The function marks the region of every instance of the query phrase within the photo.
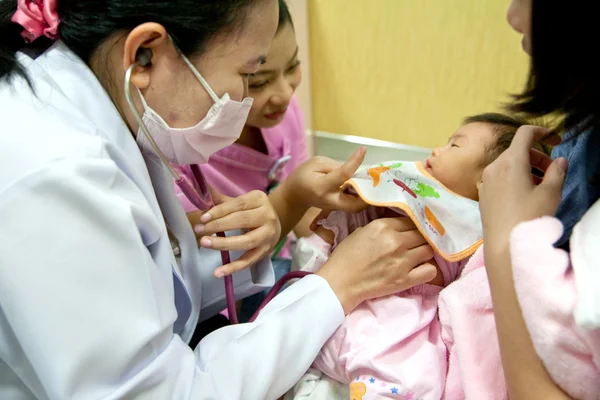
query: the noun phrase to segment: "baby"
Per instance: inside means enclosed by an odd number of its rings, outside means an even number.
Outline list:
[[[410,399],[439,399],[443,397],[448,369],[448,349],[441,333],[442,329],[438,315],[438,297],[441,290],[459,277],[469,258],[450,262],[436,253],[432,262],[438,269],[438,275],[431,282],[394,295],[365,302],[353,311],[325,345],[312,366],[337,381],[348,384],[352,400],[383,398]],[[464,201],[477,201],[484,168],[508,148],[518,128],[525,123],[501,114],[483,114],[467,118],[446,144],[434,149],[430,157],[423,163],[424,175],[429,175]],[[297,258],[305,270],[314,272],[323,265],[329,255],[341,241],[356,229],[378,218],[400,216],[395,209],[371,207],[356,215],[333,211],[325,220],[320,221],[314,235],[298,243]]]

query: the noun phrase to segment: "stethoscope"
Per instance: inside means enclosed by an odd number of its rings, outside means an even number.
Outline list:
[[[133,70],[138,64],[134,63],[126,70],[124,82],[124,93],[128,104],[136,121],[151,145],[154,151],[174,179],[176,184],[187,199],[200,211],[209,211],[214,205],[206,179],[198,165],[190,165],[193,177],[192,184],[178,174],[171,164],[160,150],[149,131],[136,107],[131,94],[131,75]],[[253,322],[261,311],[276,295],[289,280],[301,278],[312,273],[296,271],[285,275],[275,284],[261,304],[255,314],[250,318],[249,322]],[[226,301],[230,321],[234,324],[239,324],[236,308],[233,279],[230,274],[224,278]],[[269,180],[275,182],[278,173],[290,159],[285,157],[277,161],[269,173]],[[231,260],[229,251],[220,251],[223,265],[229,264]],[[217,232],[217,236],[225,238],[225,232]]]

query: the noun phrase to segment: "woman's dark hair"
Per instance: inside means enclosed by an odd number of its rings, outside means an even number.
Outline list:
[[[286,2],[285,0],[279,0],[279,15],[278,28],[278,32],[284,27],[288,24],[292,26],[292,29],[294,26],[292,17]]]
[[[99,46],[116,33],[128,31],[145,22],[156,22],[164,26],[182,52],[189,56],[203,52],[207,44],[218,35],[231,32],[241,28],[251,6],[260,0],[58,0],[58,13],[60,18],[59,33],[60,39],[88,65],[92,56]],[[24,76],[24,71],[17,61],[16,52],[28,46],[20,34],[24,28],[10,21],[17,8],[17,0],[0,0],[0,79],[9,78],[15,73]],[[41,38],[34,42],[33,46],[42,46],[49,43]]]
[[[564,123],[559,128],[576,133],[581,133],[589,129],[600,131],[600,65],[597,18],[596,1],[584,0],[556,1],[539,0],[532,0],[531,43],[532,58],[529,77],[526,88],[523,93],[515,96],[516,104],[510,108],[514,111],[538,117],[559,112],[565,116]]]

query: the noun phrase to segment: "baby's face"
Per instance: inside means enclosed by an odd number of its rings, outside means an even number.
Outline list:
[[[487,163],[487,149],[489,145],[493,144],[494,138],[493,125],[478,122],[464,125],[453,134],[446,145],[435,148],[429,158],[425,161],[424,166],[429,173],[448,188],[456,193],[474,200],[478,200],[478,185],[482,178],[483,171]]]

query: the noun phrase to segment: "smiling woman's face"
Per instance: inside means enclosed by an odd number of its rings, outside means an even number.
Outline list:
[[[266,63],[259,68],[258,72],[250,76],[248,84],[249,96],[254,98],[253,106],[246,124],[256,128],[270,128],[280,123],[283,119],[288,106],[296,89],[301,81],[301,70],[298,58],[298,47],[293,27],[289,22],[280,28],[272,42],[267,58]]]

